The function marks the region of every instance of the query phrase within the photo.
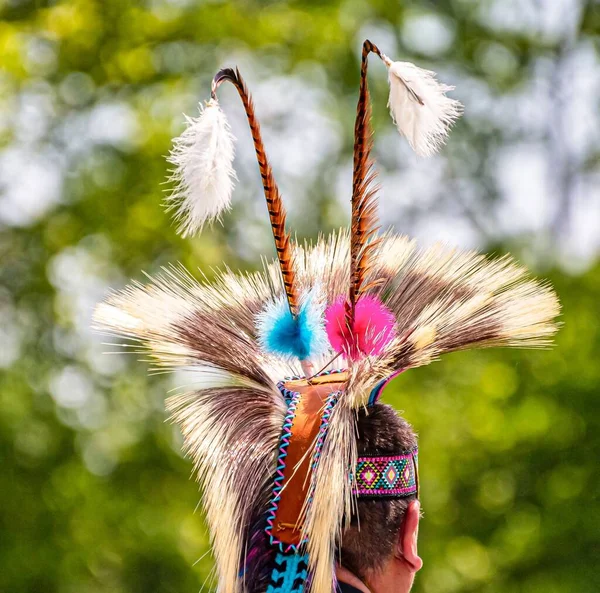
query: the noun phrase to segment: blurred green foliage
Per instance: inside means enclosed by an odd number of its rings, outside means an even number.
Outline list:
[[[15,159],[17,199],[3,198],[0,231],[0,459],[0,591],[35,593],[190,592],[213,585],[208,537],[200,512],[193,513],[199,498],[189,462],[181,457],[179,433],[165,420],[163,400],[173,381],[162,376],[147,376],[147,366],[130,357],[101,355],[106,348],[89,331],[90,310],[110,286],[117,287],[172,260],[207,270],[223,261],[244,268],[258,266],[257,251],[246,249],[266,233],[266,217],[256,204],[260,198],[258,175],[253,169],[236,194],[234,209],[225,224],[187,242],[177,238],[160,202],[170,138],[181,130],[181,111],[193,112],[196,100],[206,97],[212,73],[235,57],[246,64],[250,86],[271,75],[291,76],[326,89],[325,116],[340,124],[340,145],[333,155],[316,163],[313,176],[292,178],[291,184],[302,189],[291,220],[301,234],[311,236],[346,222],[344,213],[333,200],[335,181],[332,171],[348,161],[359,71],[357,57],[364,34],[396,44],[401,56],[459,72],[489,89],[497,99],[526,83],[539,60],[549,64],[580,43],[597,48],[600,19],[591,2],[573,2],[579,16],[568,44],[561,36],[491,25],[481,11],[498,5],[519,21],[518,3],[459,0],[399,2],[376,0],[261,2],[254,1],[68,0],[56,2],[3,0],[0,27],[0,145]],[[522,251],[532,261],[543,261],[563,303],[564,317],[556,348],[548,352],[482,351],[456,354],[398,378],[385,395],[419,431],[424,519],[420,538],[425,567],[414,588],[419,593],[594,593],[599,590],[600,518],[598,503],[600,340],[598,320],[600,265],[573,276],[560,268],[553,241],[545,236],[550,258]],[[457,166],[481,193],[465,216],[489,222],[492,201],[499,198],[489,167],[494,148],[507,139],[497,124],[467,118],[457,128],[448,151],[449,177]],[[410,19],[433,15],[451,41],[432,52],[411,47]],[[499,252],[531,243],[534,237],[486,237],[484,224],[474,224]],[[385,81],[372,77],[374,104],[384,104]],[[580,166],[582,170],[598,170],[598,146]],[[396,160],[376,149],[384,172],[399,167]],[[403,230],[421,215],[408,205],[403,212]],[[375,128],[391,127],[383,110],[375,108]],[[447,191],[436,208],[457,203],[457,194]],[[297,106],[291,103],[276,116],[284,120]],[[265,93],[258,112],[270,110]],[[282,127],[271,119],[272,135]]]

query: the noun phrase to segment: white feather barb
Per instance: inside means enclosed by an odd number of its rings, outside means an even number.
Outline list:
[[[430,156],[436,153],[445,142],[451,127],[464,111],[460,102],[445,95],[455,88],[436,81],[434,72],[422,69],[409,62],[392,62],[386,56],[384,60],[388,68],[390,91],[388,105],[392,117],[400,133],[406,137],[413,150],[420,156]]]
[[[175,219],[178,224],[178,232],[184,237],[192,235],[200,231],[205,223],[219,217],[223,211],[229,209],[236,175],[232,165],[234,156],[234,146],[235,140],[227,120],[216,99],[212,99],[207,102],[205,107],[200,106],[200,115],[196,119],[186,116],[187,128],[175,141],[168,160],[175,167],[170,178],[175,184],[174,190],[167,199],[168,210],[175,210]]]

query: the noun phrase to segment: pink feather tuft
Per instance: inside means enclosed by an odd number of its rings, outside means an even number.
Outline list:
[[[326,311],[325,316],[326,332],[331,345],[336,352],[343,354],[350,360],[355,360],[363,356],[380,354],[395,336],[395,318],[393,314],[376,296],[362,296],[356,304],[353,329],[348,327],[346,316],[347,301],[345,296],[340,296]]]

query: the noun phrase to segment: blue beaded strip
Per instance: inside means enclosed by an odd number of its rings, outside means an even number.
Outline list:
[[[266,589],[266,593],[303,593],[306,580],[308,577],[308,555],[304,554],[300,555],[294,553],[290,554],[278,553],[275,560],[276,566],[272,571],[270,583]]]
[[[284,478],[285,462],[290,441],[292,428],[296,410],[300,397],[300,393],[290,392],[292,395],[283,426],[282,433],[280,440],[279,453],[277,461],[276,475],[272,492],[271,503],[267,513],[267,526],[265,530],[269,538],[271,545],[276,546],[281,552],[288,553],[291,551],[296,552],[298,547],[293,544],[285,544],[276,539],[273,533],[274,523],[283,487]]]

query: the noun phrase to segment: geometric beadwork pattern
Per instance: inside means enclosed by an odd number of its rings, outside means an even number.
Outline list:
[[[405,497],[417,493],[418,487],[417,464],[417,449],[404,454],[389,456],[359,457],[353,484],[353,493],[361,497]]]
[[[303,593],[308,575],[308,556],[292,553],[283,554],[278,553],[275,560],[275,567],[272,572],[270,582],[265,593]]]

